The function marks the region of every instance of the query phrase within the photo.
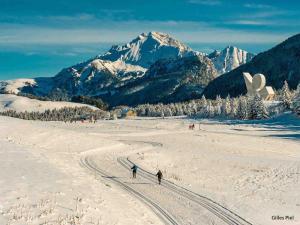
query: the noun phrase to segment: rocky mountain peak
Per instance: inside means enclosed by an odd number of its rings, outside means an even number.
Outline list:
[[[234,46],[229,45],[221,51],[215,51],[208,56],[213,62],[217,70],[219,75],[223,74],[232,70],[240,66],[241,65],[246,63],[250,61],[254,56],[255,55],[244,50],[238,48]]]
[[[168,35],[163,33],[152,31],[152,32],[140,34],[137,38],[133,39],[132,41],[121,46],[114,46],[105,54],[97,57],[99,58],[112,61],[121,60],[127,63],[140,66],[145,68],[149,68],[154,62],[160,59],[177,58],[183,57],[187,55],[194,55],[193,50],[184,44]]]

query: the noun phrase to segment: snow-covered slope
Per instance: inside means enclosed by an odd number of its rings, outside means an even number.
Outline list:
[[[246,63],[250,61],[254,56],[255,55],[246,51],[233,46],[229,46],[227,47],[221,51],[215,51],[208,56],[213,62],[217,70],[219,75],[230,71],[240,66],[241,65]]]
[[[59,109],[65,107],[81,107],[86,106],[96,110],[98,108],[84,104],[68,102],[43,101],[32,99],[26,97],[13,95],[9,94],[0,94],[0,111],[13,110],[20,112],[28,111],[29,112],[35,112],[37,111],[42,112],[49,109]]]
[[[23,87],[27,86],[31,86],[36,84],[36,81],[33,79],[18,79],[14,80],[0,81],[0,90],[3,94],[4,93],[18,94]]]
[[[129,43],[122,46],[113,46],[106,54],[98,56],[99,58],[113,61],[120,60],[130,64],[139,65],[146,68],[150,67],[154,62],[160,59],[173,58],[193,55],[198,54],[190,48],[184,44],[166,34],[158,32],[150,32],[148,33],[143,33]]]
[[[125,79],[129,79],[133,77],[134,75],[137,76],[142,75],[145,73],[146,69],[142,67],[135,65],[127,64],[123,61],[119,60],[115,61],[111,61],[98,59],[95,59],[89,63],[80,71],[79,71],[74,68],[71,69],[73,74],[77,77],[81,77],[80,78],[81,83],[87,82],[91,80],[96,78],[98,76],[102,76],[104,73],[109,74],[116,77],[121,79],[121,80]]]

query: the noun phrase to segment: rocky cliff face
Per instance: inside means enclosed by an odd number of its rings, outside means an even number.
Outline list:
[[[131,105],[135,105],[145,103],[156,103],[160,102],[165,103],[182,101],[195,98],[199,98],[205,86],[217,76],[217,72],[214,67],[212,62],[206,56],[192,56],[176,59],[160,60],[153,64],[146,73],[143,78],[134,81],[116,89],[114,93],[108,96],[102,95],[101,98],[107,101],[110,100],[111,105],[120,105],[124,104]]]
[[[221,51],[215,51],[207,56],[213,61],[214,65],[217,70],[219,75],[223,74],[232,70],[250,61],[251,61],[255,54],[249,53],[246,51],[233,46],[229,46],[227,47]]]

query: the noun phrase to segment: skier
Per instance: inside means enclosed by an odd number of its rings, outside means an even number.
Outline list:
[[[158,181],[159,185],[161,184],[161,180],[163,176],[161,171],[159,170],[156,175],[158,177]]]
[[[133,178],[136,178],[136,174],[138,167],[134,164],[132,168],[131,169],[133,173]]]

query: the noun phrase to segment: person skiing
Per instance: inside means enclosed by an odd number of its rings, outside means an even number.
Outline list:
[[[134,164],[132,168],[131,169],[133,173],[133,178],[136,178],[136,174],[138,167]]]
[[[161,180],[163,176],[161,171],[159,170],[156,175],[158,177],[158,181],[159,185],[161,184]]]

